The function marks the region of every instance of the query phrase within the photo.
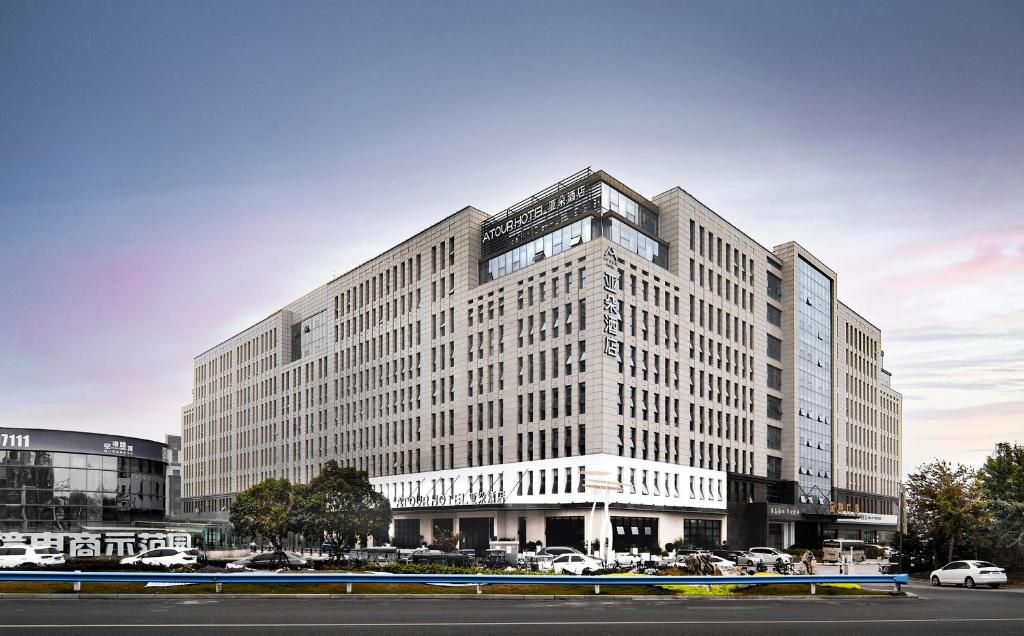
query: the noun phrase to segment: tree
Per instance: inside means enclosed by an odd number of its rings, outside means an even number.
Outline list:
[[[987,458],[977,475],[984,496],[989,499],[995,499],[1007,501],[1024,501],[1024,446],[1018,444],[998,443],[995,454]]]
[[[948,562],[953,559],[956,546],[976,549],[982,538],[981,530],[984,526],[987,515],[974,474],[969,468],[958,464],[954,469],[948,462],[939,460],[919,467],[918,471],[909,475],[907,483],[907,500],[910,516],[923,539],[930,542],[933,548],[933,558],[937,560],[939,549],[945,549]]]
[[[991,520],[988,534],[995,553],[998,557],[1007,559],[1014,565],[1024,565],[1024,445],[1001,443],[997,445],[995,454],[989,457],[978,472],[978,480],[982,496]]]
[[[297,491],[294,513],[295,526],[308,536],[319,536],[331,545],[331,558],[340,558],[342,545],[354,545],[357,541],[365,545],[367,536],[373,536],[376,541],[386,542],[392,517],[389,503],[385,497],[372,488],[366,472],[347,467],[341,467],[333,460],[327,462],[322,472],[307,485]]]
[[[229,519],[236,533],[245,536],[264,539],[272,545],[276,555],[283,555],[283,546],[288,534],[294,530],[293,513],[295,489],[287,479],[266,479],[239,493],[230,508]]]
[[[438,550],[445,552],[452,552],[457,549],[461,540],[461,533],[453,533],[447,530],[439,529],[434,532],[433,539],[433,547]]]

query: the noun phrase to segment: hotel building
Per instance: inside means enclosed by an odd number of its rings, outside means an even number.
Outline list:
[[[210,520],[223,520],[236,493],[270,476],[307,483],[331,460],[366,471],[394,509],[394,543],[404,547],[429,542],[437,529],[460,532],[466,546],[482,549],[493,539],[581,546],[598,532],[589,526],[594,502],[609,501],[614,549],[653,548],[679,539],[697,546],[816,545],[827,535],[883,541],[896,529],[901,457],[901,399],[883,368],[881,331],[837,299],[837,274],[796,242],[768,250],[678,187],[648,199],[604,172],[587,168],[494,215],[467,206],[375,258],[312,291],[194,358],[192,402],[182,409],[183,511]],[[593,489],[588,482],[620,483],[618,491]]]

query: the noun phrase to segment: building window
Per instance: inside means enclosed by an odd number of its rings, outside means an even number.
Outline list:
[[[782,390],[782,370],[769,364],[767,367],[767,385],[769,389]]]
[[[684,541],[686,545],[698,548],[705,548],[709,549],[721,546],[721,521],[717,520],[691,519],[684,519]]]
[[[481,281],[495,280],[541,260],[549,258],[592,239],[591,217],[587,217],[502,254],[493,257],[482,263],[480,267]],[[569,284],[571,278],[566,278],[566,292],[570,292]]]
[[[771,272],[767,272],[767,293],[769,297],[779,300],[781,300],[782,296],[781,288],[782,284],[781,278]]]
[[[781,310],[777,308],[770,304],[767,304],[767,319],[770,324],[781,327],[782,325],[782,314]]]
[[[782,459],[778,457],[768,456],[767,459],[767,473],[766,475],[768,479],[781,480],[782,476]]]
[[[771,335],[767,335],[767,355],[772,358],[781,361],[781,356],[782,340]]]
[[[613,550],[617,552],[628,552],[633,548],[640,550],[652,550],[659,549],[658,536],[658,519],[645,517],[620,517],[612,516],[611,521],[613,533]]]
[[[781,450],[782,444],[782,429],[778,427],[769,425],[767,428],[767,448],[775,450]]]
[[[767,405],[767,417],[777,420],[781,420],[782,416],[782,400],[774,396],[768,395],[766,403]]]

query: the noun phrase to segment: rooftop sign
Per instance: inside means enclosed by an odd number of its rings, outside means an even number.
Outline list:
[[[592,169],[586,168],[522,201],[483,223],[481,243],[482,258],[487,258],[527,242],[589,213],[600,211],[600,191],[599,182],[594,180]]]
[[[165,445],[159,442],[131,437],[106,435],[84,432],[21,428],[0,428],[0,451],[39,451],[110,455],[164,461],[164,453]]]

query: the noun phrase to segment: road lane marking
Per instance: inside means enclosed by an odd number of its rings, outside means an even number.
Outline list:
[[[0,629],[22,629],[37,628],[41,629],[121,628],[127,629],[144,628],[169,628],[222,627],[227,628],[300,627],[466,627],[516,626],[635,625],[755,625],[818,624],[882,624],[905,623],[947,623],[1024,622],[1024,617],[992,617],[988,618],[936,618],[914,619],[870,619],[830,620],[818,619],[796,620],[751,620],[747,621],[729,620],[643,621],[593,621],[481,622],[420,622],[398,623],[206,623],[162,624],[158,623],[136,624],[38,624],[0,625]]]

